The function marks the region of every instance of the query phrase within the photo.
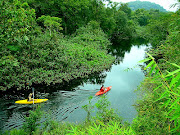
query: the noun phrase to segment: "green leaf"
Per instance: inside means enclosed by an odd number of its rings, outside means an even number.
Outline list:
[[[160,85],[153,90],[155,91],[161,87],[162,87],[162,84]]]
[[[180,76],[180,72],[175,78],[172,78],[170,85],[170,89],[177,81],[178,83]]]
[[[5,65],[6,61],[2,61],[2,65]]]
[[[176,109],[174,108],[172,108],[166,113],[169,114]]]
[[[165,77],[165,81],[169,80],[173,78],[173,76],[167,76],[169,77]]]
[[[178,68],[180,68],[180,66],[174,63],[167,62],[174,66]]]
[[[162,84],[162,82],[160,81],[158,81],[160,77],[161,76],[156,76],[152,78],[150,82],[153,83],[151,82],[158,84]]]
[[[171,110],[171,108],[175,109],[175,107],[173,106],[178,105],[178,103],[180,100],[180,98],[179,98],[177,99],[176,99],[170,107]],[[168,113],[169,113],[169,112],[168,111]]]
[[[15,45],[8,45],[7,48],[11,51],[18,51],[19,50],[19,46]]]
[[[170,91],[167,92],[171,93],[172,93],[172,94],[177,96],[180,97],[180,95],[174,92]]]
[[[180,84],[180,80],[179,78],[178,82],[177,82],[175,87],[173,88],[176,89]]]
[[[30,39],[26,36],[24,36],[24,40],[27,41]]]
[[[154,64],[155,64],[155,61],[151,61],[145,68],[144,70],[145,70],[150,67]]]
[[[176,126],[178,127],[174,128],[171,130],[172,132],[178,130],[180,127],[180,126]]]
[[[179,69],[177,70],[176,70],[172,72],[171,72],[167,75],[165,76],[167,77],[175,74],[179,72],[180,72],[180,69]]]
[[[170,121],[175,120],[180,117],[180,116],[176,115],[170,119]]]
[[[165,102],[165,108],[167,108],[167,107],[170,103],[171,102],[171,98],[169,98],[169,100]]]
[[[160,70],[158,68],[155,73],[155,77],[159,72]]]
[[[152,55],[150,55],[150,54],[146,52],[146,54],[153,60],[156,58],[152,57]]]
[[[157,65],[157,64],[154,64],[149,73],[150,76],[156,67]]]
[[[19,64],[17,63],[13,63],[13,66],[19,66]]]
[[[139,63],[147,62],[147,61],[151,60],[149,57],[145,59],[138,62]]]
[[[164,104],[159,107],[161,108],[165,106],[165,108],[166,108],[171,100],[171,99],[168,98],[168,100],[164,102]]]
[[[161,95],[162,96],[153,102],[156,102],[168,96],[169,96],[168,91],[166,91]]]

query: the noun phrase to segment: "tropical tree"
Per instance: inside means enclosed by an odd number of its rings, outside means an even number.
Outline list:
[[[44,28],[45,27],[49,30],[50,34],[50,37],[52,32],[54,30],[56,30],[56,32],[60,32],[59,31],[64,29],[62,28],[60,22],[61,24],[62,19],[57,17],[45,16],[44,15],[40,17],[36,20],[39,22],[42,22],[44,24]]]
[[[121,3],[120,8],[119,6],[119,10],[120,10],[126,13],[129,18],[131,17],[131,10],[128,6],[128,3],[123,4],[125,3]]]
[[[0,12],[1,12],[0,17],[1,20],[0,21],[1,26],[0,33],[1,31],[0,41],[2,44],[1,50],[5,51],[4,52],[3,54],[10,52],[16,52],[23,48],[25,48],[27,47],[27,43],[30,39],[30,37],[28,36],[35,34],[36,21],[35,20],[35,10],[30,8],[28,4],[26,3],[22,3],[18,0],[13,0],[13,2],[5,1],[1,1],[0,4],[1,5]]]

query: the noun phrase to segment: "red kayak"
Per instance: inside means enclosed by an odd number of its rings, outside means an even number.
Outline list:
[[[103,93],[101,90],[99,91],[95,94],[96,96],[101,95],[109,91],[112,87],[113,86],[108,86],[110,87],[106,87]]]

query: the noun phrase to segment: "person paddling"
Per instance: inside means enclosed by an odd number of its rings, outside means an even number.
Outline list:
[[[100,91],[104,92],[105,88],[103,84],[100,89]]]
[[[32,93],[30,93],[28,97],[28,101],[33,101],[32,95],[34,94]]]
[[[32,93],[29,94],[27,102],[28,101],[33,101],[33,104],[35,100],[36,102],[36,99],[34,99],[34,88],[32,88]],[[33,95],[33,99],[32,97]]]

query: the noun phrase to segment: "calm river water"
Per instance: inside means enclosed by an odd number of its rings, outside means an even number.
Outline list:
[[[143,59],[145,54],[145,49],[148,47],[144,45],[138,46],[134,45],[125,50],[118,48],[113,48],[108,52],[116,57],[116,61],[108,71],[105,71],[100,74],[91,76],[87,79],[82,81],[77,82],[78,80],[57,88],[45,88],[47,87],[39,88],[35,88],[35,96],[39,98],[48,98],[49,100],[43,104],[45,105],[41,108],[50,114],[52,119],[60,121],[81,122],[85,120],[87,114],[81,107],[88,103],[88,97],[93,96],[92,103],[96,103],[99,97],[94,96],[103,83],[105,87],[108,86],[112,86],[112,89],[106,94],[113,108],[117,109],[117,113],[124,118],[124,120],[130,122],[136,117],[137,113],[133,105],[137,98],[137,94],[133,92],[135,91],[144,77],[144,74],[139,66],[137,62]],[[21,127],[29,110],[33,110],[35,105],[20,105],[14,103],[17,98],[15,97],[9,99],[6,97],[0,99],[0,131],[8,130]],[[21,95],[22,99],[27,97],[28,92],[27,94]],[[42,118],[41,123],[46,119]]]

